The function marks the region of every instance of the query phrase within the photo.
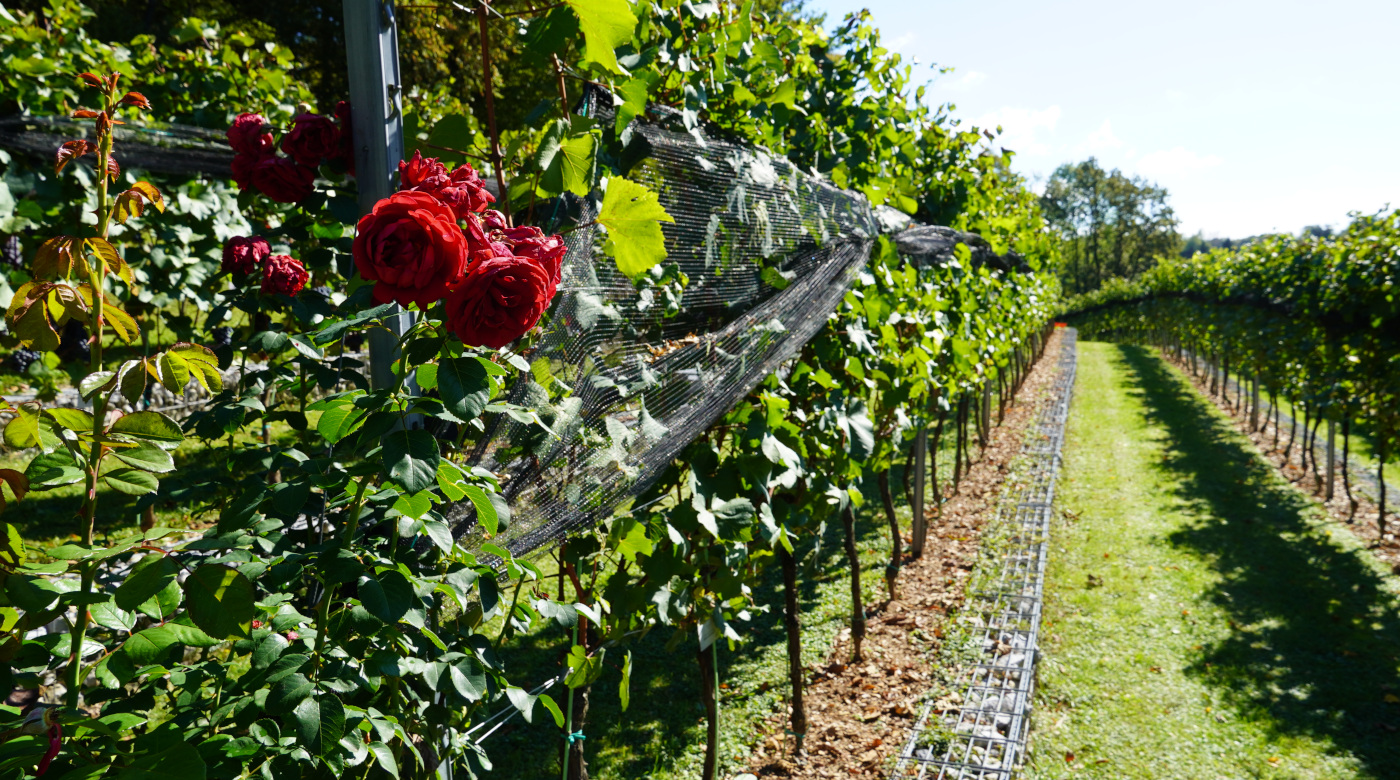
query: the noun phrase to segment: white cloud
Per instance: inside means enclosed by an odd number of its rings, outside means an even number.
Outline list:
[[[951,91],[964,92],[969,91],[983,83],[988,79],[988,74],[973,70],[965,73],[942,86]]]
[[[1170,148],[1149,153],[1137,160],[1133,167],[1142,175],[1150,179],[1167,177],[1178,173],[1199,171],[1219,165],[1224,161],[1217,155],[1199,155],[1181,146]]]
[[[1042,131],[1053,132],[1062,112],[1058,104],[1042,109],[1004,107],[974,120],[973,124],[978,127],[994,131],[999,125],[1003,131],[996,143],[1001,147],[1025,154],[1043,154],[1049,151],[1049,145],[1038,138]]]
[[[909,45],[917,40],[918,36],[914,31],[908,31],[884,43],[887,48],[894,51],[905,52]]]
[[[1101,126],[1089,134],[1085,142],[1079,144],[1076,148],[1077,155],[1096,155],[1105,152],[1119,149],[1124,146],[1124,142],[1116,136],[1112,128],[1110,120],[1105,120]]]

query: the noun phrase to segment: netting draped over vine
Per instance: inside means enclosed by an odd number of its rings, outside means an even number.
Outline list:
[[[879,229],[865,198],[829,185],[760,150],[656,122],[632,126],[649,152],[627,175],[654,190],[675,222],[664,226],[668,259],[637,283],[625,277],[603,253],[604,232],[592,222],[598,207],[598,196],[560,204],[553,229],[565,231],[569,247],[561,289],[543,338],[529,355],[534,377],[512,391],[517,401],[538,407],[555,435],[503,417],[477,454],[477,462],[507,475],[504,490],[512,508],[512,524],[496,539],[517,554],[539,547],[607,514],[644,490],[690,442],[792,355],[823,326],[868,256]],[[460,532],[471,527],[468,508],[457,515]],[[573,392],[559,393],[559,381]]]

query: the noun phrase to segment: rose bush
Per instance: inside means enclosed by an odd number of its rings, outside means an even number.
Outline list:
[[[278,145],[266,119],[255,113],[240,113],[225,133],[235,156],[231,164],[231,176],[242,191],[255,190],[279,203],[302,203],[314,192],[314,183],[319,166],[329,163],[354,175],[351,106],[342,100],[335,109],[336,119],[312,113],[297,114],[292,121],[292,129],[283,136],[280,147],[286,158],[275,155]]]

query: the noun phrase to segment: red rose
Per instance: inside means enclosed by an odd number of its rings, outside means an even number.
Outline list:
[[[285,158],[270,157],[260,161],[252,168],[252,184],[263,194],[275,201],[285,203],[298,203],[313,194],[314,170],[297,165],[293,160]]]
[[[504,230],[505,243],[509,245],[513,254],[531,259],[538,263],[548,272],[553,283],[549,293],[551,298],[561,279],[562,260],[568,248],[559,235],[545,236],[539,228],[528,226],[522,226]]]
[[[324,160],[336,157],[340,150],[340,131],[329,117],[304,112],[293,118],[293,129],[283,137],[281,144],[282,151],[301,165],[314,169],[318,167]]]
[[[232,176],[241,191],[246,191],[253,186],[253,170],[263,158],[241,153],[234,156],[231,166]]]
[[[272,134],[266,129],[267,121],[260,114],[244,113],[238,116],[226,132],[229,143],[236,153],[250,155],[257,159],[274,154],[274,142]]]
[[[400,184],[400,191],[419,191],[431,194],[448,182],[448,175],[445,168],[436,158],[423,158],[420,151],[416,150],[412,159],[399,162]]]
[[[310,275],[299,260],[285,255],[271,255],[266,260],[263,267],[263,276],[260,291],[265,294],[280,294],[294,296],[304,289]]]
[[[378,302],[396,301],[404,306],[416,302],[423,308],[446,296],[450,288],[460,283],[468,266],[467,242],[451,210],[431,196],[420,192],[400,192],[378,202],[370,213],[359,220],[353,247],[354,260],[362,278],[375,282],[374,295]]]
[[[356,170],[353,137],[352,112],[350,104],[346,101],[340,101],[335,108],[335,115],[339,123],[338,149],[337,160],[344,165],[347,171],[353,176]]]
[[[538,263],[528,258],[507,255],[490,258],[473,264],[463,282],[447,298],[447,324],[464,344],[500,349],[509,344],[533,328],[550,303],[552,287],[547,271]]]
[[[221,272],[245,275],[253,272],[271,253],[269,243],[260,236],[248,237],[237,236],[229,240],[225,245],[222,259]]]
[[[433,196],[450,207],[458,219],[465,219],[468,214],[481,211],[496,199],[485,188],[476,171],[469,165],[461,165],[449,173],[437,158],[423,158],[420,151],[416,151],[412,160],[400,161],[400,190],[422,192]]]

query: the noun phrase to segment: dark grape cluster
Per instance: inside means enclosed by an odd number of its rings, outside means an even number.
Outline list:
[[[36,350],[27,348],[20,348],[12,352],[8,357],[6,363],[15,373],[21,374],[25,374],[30,366],[34,363],[42,359],[42,353]]]
[[[364,344],[364,335],[360,332],[353,332],[345,335],[344,340],[344,349],[350,352],[358,352]]]
[[[231,327],[225,326],[215,326],[210,331],[214,348],[224,347],[228,347],[232,345],[233,331]]]
[[[59,346],[55,353],[65,362],[86,362],[90,360],[91,346],[89,342],[87,330],[78,319],[70,319],[63,327]]]
[[[18,270],[24,268],[24,261],[21,243],[18,235],[10,235],[0,245],[0,265],[7,269]]]

